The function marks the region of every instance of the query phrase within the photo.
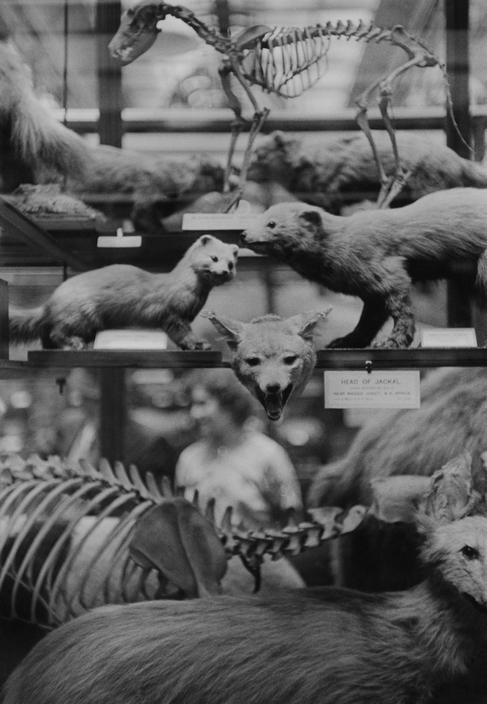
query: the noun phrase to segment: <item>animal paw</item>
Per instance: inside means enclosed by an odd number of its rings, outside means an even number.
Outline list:
[[[206,351],[211,349],[211,345],[207,341],[203,340],[193,340],[189,343],[188,341],[181,345],[181,349],[191,351]]]
[[[372,348],[381,349],[406,349],[410,346],[407,342],[407,340],[403,340],[394,338],[389,338],[384,340],[374,342],[371,346]]]

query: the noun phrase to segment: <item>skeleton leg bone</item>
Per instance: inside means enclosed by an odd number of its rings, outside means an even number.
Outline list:
[[[219,68],[220,79],[230,107],[234,113],[235,117],[231,124],[231,137],[228,151],[224,176],[224,182],[223,191],[227,194],[230,190],[230,179],[233,167],[233,159],[238,138],[246,122],[242,116],[242,107],[241,102],[231,88],[230,77],[233,71],[231,65],[225,61]]]
[[[226,208],[227,213],[239,204],[246,181],[247,172],[249,168],[253,145],[270,111],[268,108],[261,108],[249,87],[247,82],[242,73],[239,64],[237,60],[230,57],[230,67],[227,71],[227,75],[231,71],[242,87],[251,103],[254,110],[246,146],[240,171],[238,185],[234,197]],[[232,109],[241,120],[241,103],[230,87],[229,82],[229,76],[226,77],[227,85],[225,91],[231,102]],[[238,115],[235,106],[235,100],[238,104]],[[233,99],[229,98],[233,95]]]
[[[394,172],[390,177],[386,177],[386,182],[382,181],[381,189],[378,197],[377,204],[379,208],[383,208],[387,207],[403,188],[406,183],[410,173],[401,166],[396,137],[390,115],[390,111],[392,92],[392,86],[401,74],[413,67],[421,64],[423,59],[422,56],[415,56],[397,68],[380,81],[379,86],[380,98],[379,107],[385,128],[390,138],[394,160]]]

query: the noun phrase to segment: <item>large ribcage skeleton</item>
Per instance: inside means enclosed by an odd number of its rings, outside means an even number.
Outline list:
[[[87,610],[103,604],[133,602],[162,597],[161,588],[168,585],[165,576],[155,569],[140,566],[132,557],[130,547],[138,521],[157,505],[176,501],[166,480],[159,486],[149,473],[143,479],[135,467],[126,468],[119,462],[112,466],[103,460],[97,469],[85,461],[72,467],[55,457],[45,462],[37,457],[27,461],[13,455],[0,463],[0,578],[1,616],[54,627]],[[227,558],[237,555],[252,566],[258,565],[265,554],[274,560],[284,555],[296,554],[323,541],[354,529],[364,517],[365,509],[358,507],[345,512],[338,508],[317,509],[312,521],[298,524],[292,521],[282,529],[254,532],[244,530],[232,524],[230,507],[219,526],[214,525],[212,502],[203,510],[223,544]]]

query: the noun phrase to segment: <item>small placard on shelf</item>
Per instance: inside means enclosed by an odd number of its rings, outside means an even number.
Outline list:
[[[203,230],[244,230],[253,224],[258,215],[254,214],[241,214],[237,212],[235,213],[188,213],[183,215],[182,230],[194,230],[198,231]]]
[[[373,371],[324,371],[324,400],[325,408],[364,408],[371,409],[416,408],[420,408],[420,376],[418,370],[403,370]]]
[[[423,328],[420,333],[420,343],[421,347],[431,347],[454,348],[464,347],[465,348],[478,347],[476,333],[474,328],[466,328],[460,327],[458,328]]]
[[[163,350],[167,349],[168,337],[162,330],[138,329],[114,329],[112,330],[104,330],[97,333],[93,347],[95,350],[100,349],[118,349]]]
[[[108,367],[117,368],[208,368],[230,366],[222,361],[222,355],[220,351],[195,351],[142,349],[92,349],[79,351],[63,350],[33,350],[28,352],[28,362],[34,366],[45,367],[97,367],[104,368]]]
[[[124,234],[122,228],[117,228],[116,235],[100,235],[97,239],[97,248],[140,248],[142,244],[142,238],[140,235],[128,234]]]

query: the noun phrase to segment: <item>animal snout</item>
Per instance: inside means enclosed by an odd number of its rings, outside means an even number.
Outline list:
[[[272,394],[276,394],[280,392],[281,390],[281,384],[277,382],[271,382],[273,383],[268,383],[265,385],[265,389],[266,393]]]
[[[247,241],[248,234],[246,231],[242,231],[244,232],[241,232],[239,239],[240,244],[245,244]]]

